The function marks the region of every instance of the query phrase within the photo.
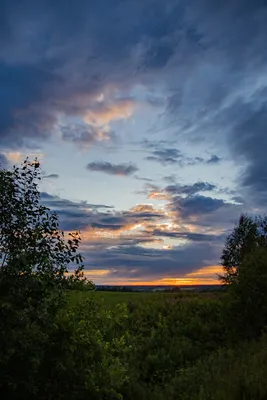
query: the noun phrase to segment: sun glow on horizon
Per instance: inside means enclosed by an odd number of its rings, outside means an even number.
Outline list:
[[[222,272],[221,266],[208,266],[199,269],[194,272],[192,272],[178,278],[172,277],[167,277],[153,280],[136,278],[126,278],[122,277],[114,278],[112,270],[108,269],[91,269],[93,270],[88,269],[84,271],[85,275],[88,279],[92,279],[97,284],[108,285],[131,286],[129,285],[139,286],[143,286],[147,285],[151,286],[155,285],[156,286],[169,286],[212,285],[220,284],[216,275]]]

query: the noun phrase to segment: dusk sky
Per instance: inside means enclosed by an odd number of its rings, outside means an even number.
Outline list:
[[[216,273],[220,272],[220,255],[226,235],[230,232],[242,212],[264,214],[266,210],[267,176],[267,0],[262,0],[75,0],[0,0],[0,162],[7,168],[27,157],[39,157],[43,171],[42,203],[59,213],[62,230],[80,229],[82,233],[81,251],[85,258],[86,275],[98,284],[203,284],[216,282]]]

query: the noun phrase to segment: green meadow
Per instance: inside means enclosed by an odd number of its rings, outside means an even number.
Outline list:
[[[73,310],[83,306],[85,314],[90,304],[98,303],[98,313],[111,321],[112,340],[121,345],[117,353],[125,369],[125,379],[117,398],[128,399],[203,399],[217,400],[230,399],[267,399],[267,388],[265,383],[267,370],[267,337],[263,331],[258,339],[242,339],[235,327],[235,320],[231,318],[231,302],[227,293],[143,293],[70,291],[67,295],[67,307]],[[92,318],[90,311],[88,309],[88,318]]]

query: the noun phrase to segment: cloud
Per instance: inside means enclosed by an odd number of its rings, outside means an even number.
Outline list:
[[[213,184],[206,182],[198,181],[191,185],[182,185],[176,184],[165,187],[164,191],[171,194],[177,194],[181,195],[182,194],[189,195],[193,195],[200,192],[211,191],[215,191],[217,187]]]
[[[42,204],[58,214],[59,218],[60,224],[61,229],[66,230],[79,230],[87,228],[90,223],[91,223],[93,215],[95,214],[97,210],[109,210],[113,209],[113,206],[100,204],[90,204],[85,201],[77,202],[62,198],[58,196],[52,195],[46,192],[41,192],[41,200]]]
[[[201,192],[208,192],[217,191],[217,187],[213,184],[208,182],[199,181],[192,184],[183,185],[173,182],[173,179],[169,179],[167,176],[167,181],[171,181],[173,184],[167,186],[161,189],[159,186],[152,184],[145,184],[143,190],[139,193],[145,194],[148,199],[169,200],[178,195],[181,196],[185,196],[194,195]],[[163,179],[166,180],[166,177]]]
[[[210,157],[211,158],[207,160],[207,164],[218,164],[221,160],[221,158],[216,155],[213,155]]]
[[[43,179],[55,179],[59,178],[59,175],[57,174],[51,174],[43,176]]]
[[[80,229],[82,234],[81,252],[85,257],[85,265],[88,276],[93,269],[93,276],[98,276],[96,271],[107,271],[103,277],[96,278],[104,282],[123,279],[128,282],[163,279],[167,276],[172,279],[181,278],[202,268],[218,264],[221,251],[227,231],[234,223],[228,220],[232,218],[238,219],[240,206],[226,203],[222,201],[198,195],[188,195],[184,198],[172,195],[166,206],[156,207],[148,203],[137,204],[128,210],[118,211],[107,205],[88,204],[87,202],[75,202],[46,193],[42,193],[41,202],[59,214],[61,228],[65,230]]]
[[[95,127],[91,125],[87,124],[68,124],[60,127],[61,134],[64,141],[69,141],[81,147],[89,147],[97,143],[102,142],[106,143],[106,142],[115,140],[115,134],[111,130],[104,128]]]
[[[211,243],[213,242],[222,243],[223,240],[225,240],[225,234],[216,234],[196,233],[192,232],[172,231],[167,231],[154,229],[153,234],[154,236],[163,237],[176,238],[181,239],[185,239],[192,242],[206,242]]]
[[[82,202],[77,202],[65,199],[43,192],[42,191],[41,196],[42,204],[54,211],[56,211],[59,216],[62,229],[70,230],[73,229],[86,229],[92,236],[92,232],[97,235],[104,236],[108,234],[115,236],[125,232],[130,232],[147,225],[156,224],[160,221],[167,218],[165,212],[161,209],[155,209],[151,204],[140,204],[133,207],[127,211],[115,211],[113,206],[98,204],[90,204],[84,201]],[[150,239],[153,241],[155,240],[151,235]]]
[[[42,163],[44,160],[45,155],[39,150],[34,150],[36,151],[29,151],[25,152],[17,151],[4,151],[3,154],[7,159],[10,164],[22,164],[27,158],[30,160],[38,159],[38,161]]]
[[[0,71],[1,92],[0,130],[1,146],[14,148],[38,146],[52,136],[60,134],[63,138],[81,146],[111,141],[115,134],[112,128],[112,122],[131,117],[137,103],[128,93],[138,84],[146,88],[161,87],[163,103],[167,102],[164,128],[172,128],[177,135],[195,143],[215,143],[220,150],[230,151],[234,160],[245,162],[246,166],[239,180],[240,186],[258,201],[262,203],[266,195],[266,175],[264,147],[265,139],[266,70],[267,52],[265,44],[267,8],[264,0],[227,1],[214,4],[213,0],[189,1],[169,1],[168,4],[147,0],[140,2],[114,0],[110,2],[102,0],[89,6],[85,0],[69,1],[68,10],[63,10],[61,3],[46,1],[36,2],[27,0],[25,7],[15,7],[15,0],[2,0],[0,7],[1,22]],[[221,153],[206,160],[202,157],[182,158],[178,150],[165,143],[165,149],[154,149],[148,159],[167,165],[194,165],[198,163],[217,164],[221,158]],[[80,121],[71,131],[68,126],[73,124],[73,118]]]
[[[0,167],[3,168],[7,168],[9,164],[7,157],[3,154],[0,153]]]
[[[86,168],[91,171],[96,172],[102,172],[110,175],[123,176],[128,176],[133,174],[138,171],[138,167],[133,164],[114,164],[107,162],[90,162],[92,163],[88,163]]]
[[[255,102],[248,103],[238,102],[232,106],[232,110],[228,109],[225,113],[224,118],[236,111],[235,123],[230,129],[230,147],[237,161],[243,162],[245,158],[247,162],[246,167],[240,177],[240,184],[246,189],[253,201],[264,205],[267,193],[267,170],[265,149],[267,145],[266,131],[267,117],[266,115],[267,111],[266,103],[267,99],[267,82],[266,85],[266,93],[255,94]]]
[[[244,203],[244,199],[240,196],[234,196],[233,195],[232,200],[237,203],[242,204]]]
[[[16,8],[14,0],[9,1],[3,0],[0,6],[0,15],[5,17],[1,27],[0,73],[1,89],[0,101],[1,105],[0,126],[1,143],[7,147],[38,146],[52,135],[59,134],[62,120],[71,123],[73,118],[78,118],[88,129],[107,132],[112,131],[110,124],[114,121],[126,119],[132,115],[136,103],[129,95],[129,88],[150,79],[150,70],[158,71],[168,63],[175,49],[175,42],[170,36],[175,31],[174,15],[179,15],[174,6],[171,13],[165,6],[155,5],[151,14],[150,0],[141,4],[116,0],[111,3],[101,0],[101,4],[94,4],[90,6],[83,0],[69,2],[68,10],[63,10],[62,5],[42,0],[38,5],[32,0],[28,0],[24,7]],[[95,136],[87,133],[92,141]],[[149,21],[143,16],[150,14]],[[68,134],[64,137],[73,140]]]
[[[89,263],[85,263],[86,269],[109,269],[110,273],[104,278],[108,280],[124,278],[128,282],[132,280],[148,280],[161,279],[167,276],[171,278],[177,278],[182,277],[187,273],[192,272],[208,265],[215,265],[219,257],[220,248],[216,245],[208,244],[195,243],[186,245],[182,247],[175,247],[169,250],[163,249],[149,249],[142,246],[132,246],[130,245],[118,248],[114,247],[104,251],[85,249],[85,254],[87,254]],[[209,255],[209,260],[205,261],[208,253]]]
[[[167,148],[165,149],[157,150],[153,151],[151,156],[147,156],[145,159],[149,161],[156,161],[162,164],[163,165],[174,164],[183,162],[182,161],[183,157],[180,151],[176,149],[172,148],[173,149]]]
[[[37,114],[32,101],[36,102],[40,101],[46,90],[46,86],[56,84],[59,78],[55,75],[47,71],[42,70],[37,67],[21,65],[11,65],[2,62],[0,65],[0,79],[2,88],[0,98],[1,107],[0,120],[0,129],[1,145],[4,146],[8,143],[9,147],[14,142],[19,146],[24,145],[24,137],[27,136],[30,141],[34,142],[36,133],[35,129],[39,124],[42,129],[37,130],[40,137],[42,140],[48,136],[47,127],[54,122],[54,117],[44,110]]]
[[[112,103],[108,104],[99,101],[84,117],[84,121],[88,123],[93,125],[104,126],[109,126],[111,122],[116,120],[127,119],[131,116],[136,105],[136,102],[132,99],[122,98],[118,98],[120,99],[115,99]]]
[[[1,152],[10,160],[5,151],[38,148],[52,137],[83,147],[116,142],[116,126],[132,116],[140,102],[134,97],[135,89],[141,87],[147,102],[167,109],[159,116],[161,126],[151,132],[155,135],[144,146],[149,160],[170,167],[209,165],[210,170],[229,156],[242,170],[236,182],[238,186],[236,193],[222,193],[234,198],[228,202],[216,197],[223,192],[206,182],[180,185],[171,177],[168,181],[168,189],[155,185],[145,186],[142,194],[154,201],[166,204],[165,210],[140,209],[117,212],[105,205],[91,205],[47,196],[41,200],[58,210],[64,229],[80,227],[86,237],[84,251],[98,270],[112,268],[111,277],[148,278],[150,273],[155,277],[161,277],[169,271],[173,277],[218,261],[220,235],[230,229],[242,211],[255,205],[264,210],[267,191],[266,178],[266,116],[267,84],[266,77],[267,55],[266,43],[267,29],[266,21],[267,15],[266,0],[225,1],[201,0],[197,2],[185,0],[164,2],[148,0],[140,1],[121,0],[89,2],[84,0],[70,0],[67,7],[62,7],[62,2],[28,0],[21,6],[14,0],[1,0],[0,5],[1,32],[0,39],[0,132]],[[195,147],[197,158],[188,154],[176,143]],[[164,251],[160,246],[166,246],[180,240],[179,245]],[[163,132],[165,140],[156,141]],[[183,238],[187,243],[186,248],[181,245]],[[216,239],[212,240],[208,235],[215,235]],[[108,163],[108,170],[115,166]]]
[[[149,156],[145,157],[145,160],[157,162],[164,166],[177,164],[179,167],[192,166],[200,164],[206,165],[213,165],[218,163],[222,160],[218,156],[212,155],[209,159],[205,159],[202,157],[189,157],[176,148],[166,148],[164,142],[157,142],[159,143],[154,143],[153,147],[157,149],[153,150]],[[148,145],[149,142],[144,142],[145,145]],[[151,143],[150,146],[151,148]]]
[[[171,202],[169,206],[170,210],[175,211],[184,219],[189,217],[198,216],[204,214],[208,214],[213,212],[217,210],[222,207],[224,207],[225,203],[222,199],[217,199],[200,195],[193,195],[185,198],[182,198],[178,196],[174,197]]]
[[[251,201],[257,203],[262,206],[267,193],[266,178],[266,167],[264,151],[266,144],[266,110],[267,84],[266,80],[267,52],[264,42],[267,32],[265,20],[267,16],[267,6],[265,1],[258,0],[253,3],[249,1],[221,2],[214,3],[210,0],[205,0],[193,5],[190,1],[183,17],[191,23],[199,37],[203,49],[202,56],[195,54],[192,60],[187,59],[179,68],[181,79],[176,79],[176,88],[169,97],[167,111],[169,122],[175,128],[180,140],[186,139],[194,143],[200,143],[215,146],[221,152],[228,153],[238,166],[243,166],[243,171],[238,178],[237,183]],[[219,160],[210,158],[211,164]],[[225,30],[226,25],[231,28]],[[247,65],[245,69],[241,66]]]
[[[152,182],[153,180],[154,179],[144,177],[136,176],[135,175],[135,179],[142,181],[148,182]]]

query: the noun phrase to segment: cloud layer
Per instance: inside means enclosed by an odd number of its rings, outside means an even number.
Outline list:
[[[134,281],[161,280],[167,277],[171,279],[181,279],[185,274],[189,274],[204,267],[218,265],[220,253],[229,228],[241,210],[240,206],[217,199],[196,194],[204,187],[209,188],[209,184],[197,182],[191,188],[199,188],[192,191],[185,187],[183,197],[176,194],[170,194],[166,206],[156,207],[149,203],[137,205],[128,210],[118,211],[108,205],[95,205],[84,202],[78,203],[52,196],[46,193],[42,193],[42,200],[44,204],[57,211],[61,221],[61,228],[65,230],[79,229],[82,233],[82,251],[85,257],[85,264],[90,276],[90,270],[97,271],[105,271],[105,279],[110,282],[114,280]],[[209,189],[213,189],[212,184]]]
[[[21,158],[21,154],[39,151],[47,160],[44,190],[58,192],[65,184],[69,194],[79,184],[79,199],[83,196],[83,187],[88,176],[85,171],[106,173],[107,184],[120,205],[104,205],[106,193],[95,173],[89,176],[95,184],[94,204],[63,199],[55,194],[43,194],[42,201],[58,211],[64,229],[81,228],[84,236],[84,251],[88,256],[88,268],[107,270],[110,276],[133,279],[189,274],[199,267],[215,267],[225,235],[237,219],[240,211],[265,212],[267,191],[266,135],[267,117],[267,46],[267,5],[265,0],[224,0],[170,0],[166,2],[158,0],[100,0],[93,2],[82,0],[68,0],[68,8],[63,0],[26,0],[19,4],[14,0],[1,0],[0,6],[0,164],[5,167]],[[114,179],[122,175],[124,185],[114,188]],[[67,172],[76,169],[71,180]],[[76,158],[73,166],[70,158],[73,153]]]

